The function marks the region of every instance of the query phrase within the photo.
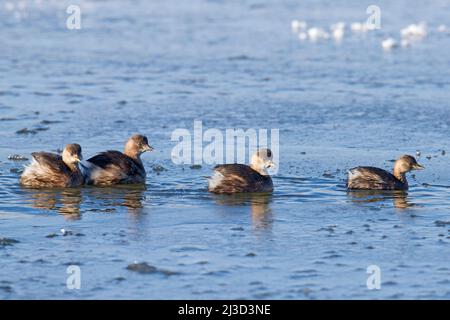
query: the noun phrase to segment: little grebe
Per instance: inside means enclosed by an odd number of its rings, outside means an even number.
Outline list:
[[[268,149],[260,149],[252,156],[250,166],[242,164],[229,164],[219,165],[214,168],[214,174],[209,180],[208,190],[213,193],[222,194],[227,194],[247,192],[273,192],[273,182],[266,169],[274,166],[272,152]]]
[[[357,167],[349,170],[347,185],[348,189],[377,190],[408,190],[408,183],[406,179],[406,173],[412,170],[420,170],[424,168],[422,165],[418,164],[415,158],[409,155],[404,155],[395,162],[394,167],[393,174],[381,169],[374,167]]]
[[[88,184],[103,186],[121,184],[136,184],[145,183],[146,176],[146,172],[140,157],[142,153],[153,150],[153,148],[149,145],[147,137],[135,133],[126,143],[124,153],[117,151],[108,151],[102,152],[87,160],[89,172]]]
[[[84,182],[84,177],[79,167],[79,164],[82,159],[81,146],[77,144],[68,144],[64,149],[61,156],[56,154],[45,152],[38,152],[32,153],[32,161],[25,169],[21,177],[20,181],[23,186],[36,188],[55,187],[76,187],[81,186]]]

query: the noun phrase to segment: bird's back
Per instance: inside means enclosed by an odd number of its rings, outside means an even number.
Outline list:
[[[379,168],[373,167],[357,167],[349,170],[348,175],[347,187],[350,189],[373,190],[392,190],[405,189],[404,184],[393,175],[385,170]]]
[[[215,193],[226,193],[249,192],[271,192],[273,189],[272,179],[268,176],[262,175],[247,165],[239,164],[227,164],[223,165],[219,165],[214,168],[214,175],[209,180],[209,191]]]
[[[145,170],[143,166],[128,156],[118,151],[107,151],[98,154],[95,156],[87,160],[90,165],[89,183],[97,185],[108,185],[126,183],[141,183],[145,182]]]
[[[63,187],[72,186],[72,173],[65,163],[63,162],[62,157],[56,154],[45,152],[36,152],[32,153],[33,159],[31,163],[26,167],[21,177],[21,184],[26,186],[35,187]]]

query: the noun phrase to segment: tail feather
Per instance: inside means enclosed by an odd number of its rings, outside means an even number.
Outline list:
[[[216,189],[221,183],[224,178],[223,174],[217,171],[214,171],[214,173],[212,177],[208,177],[208,181],[209,187],[208,186],[209,191],[212,191]]]

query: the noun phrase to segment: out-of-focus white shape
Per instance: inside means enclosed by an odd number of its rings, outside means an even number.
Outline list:
[[[336,23],[331,25],[330,28],[331,30],[344,29],[345,27],[345,23],[343,22],[338,22]]]
[[[421,23],[419,24],[411,24],[405,28],[401,29],[400,33],[401,33],[402,38],[411,39],[420,39],[424,38],[427,34],[427,28],[425,23]]]
[[[14,3],[10,2],[6,2],[4,5],[5,10],[8,11],[12,11],[16,8],[15,7]]]
[[[300,21],[296,20],[292,20],[291,23],[291,28],[292,32],[296,32],[295,33],[299,32],[300,28]]]
[[[410,47],[411,45],[410,41],[407,39],[402,39],[401,42],[401,46],[404,47]]]
[[[308,37],[307,33],[305,32],[300,32],[298,35],[299,40],[303,41],[307,39]]]
[[[308,24],[304,21],[294,20],[292,21],[291,22],[291,28],[294,33],[297,33],[301,31],[302,30],[306,29],[307,25]]]
[[[308,29],[308,36],[310,40],[314,42],[318,40],[324,39],[328,39],[329,37],[329,33],[320,28],[315,27],[313,28]]]
[[[343,22],[338,22],[338,23],[331,25],[330,29],[333,37],[336,41],[340,41],[344,37],[345,31],[345,23]]]
[[[437,29],[438,31],[439,32],[443,32],[441,33],[446,32],[447,32],[447,26],[443,24],[442,24],[440,25],[439,25]]]
[[[335,29],[337,30],[333,30],[332,34],[334,39],[337,41],[343,40],[341,39],[344,37],[344,33],[345,33],[344,29]]]
[[[368,29],[366,24],[365,23],[355,22],[353,23],[351,23],[350,28],[353,32],[366,32]]]
[[[392,49],[397,47],[398,45],[396,40],[392,38],[387,38],[381,42],[381,45],[384,50],[389,51]]]

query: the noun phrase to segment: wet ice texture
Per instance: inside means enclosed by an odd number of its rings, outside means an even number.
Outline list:
[[[449,218],[450,173],[448,163],[450,117],[449,80],[449,39],[444,33],[432,36],[412,47],[387,54],[380,50],[380,41],[413,22],[426,21],[429,25],[448,24],[449,1],[426,2],[394,1],[382,3],[382,30],[365,34],[347,33],[341,42],[302,43],[289,31],[289,22],[297,18],[321,27],[340,21],[365,21],[365,9],[356,1],[328,9],[335,1],[271,1],[258,4],[254,1],[139,1],[125,8],[120,1],[83,1],[82,30],[72,32],[64,28],[65,1],[52,1],[13,11],[0,8],[1,47],[0,54],[0,234],[0,251],[0,298],[257,298],[261,299],[372,298],[449,298]],[[281,140],[280,171],[274,178],[275,194],[267,197],[221,197],[207,194],[205,177],[211,173],[211,166],[175,166],[170,160],[170,133],[177,128],[192,129],[194,119],[203,120],[205,128],[279,128]],[[57,151],[69,142],[81,143],[86,158],[103,149],[122,149],[127,136],[137,131],[147,134],[156,150],[143,156],[148,173],[147,187],[89,188],[65,190],[29,190],[18,187],[18,178],[25,162],[9,159],[10,154],[30,157],[30,151]],[[373,165],[389,169],[400,154],[417,152],[426,169],[409,178],[411,188],[408,193],[347,193],[343,187],[347,168],[362,165]],[[366,290],[366,267],[379,264],[382,274],[382,290]],[[82,276],[81,290],[66,289],[66,268],[71,265],[80,265]]]

